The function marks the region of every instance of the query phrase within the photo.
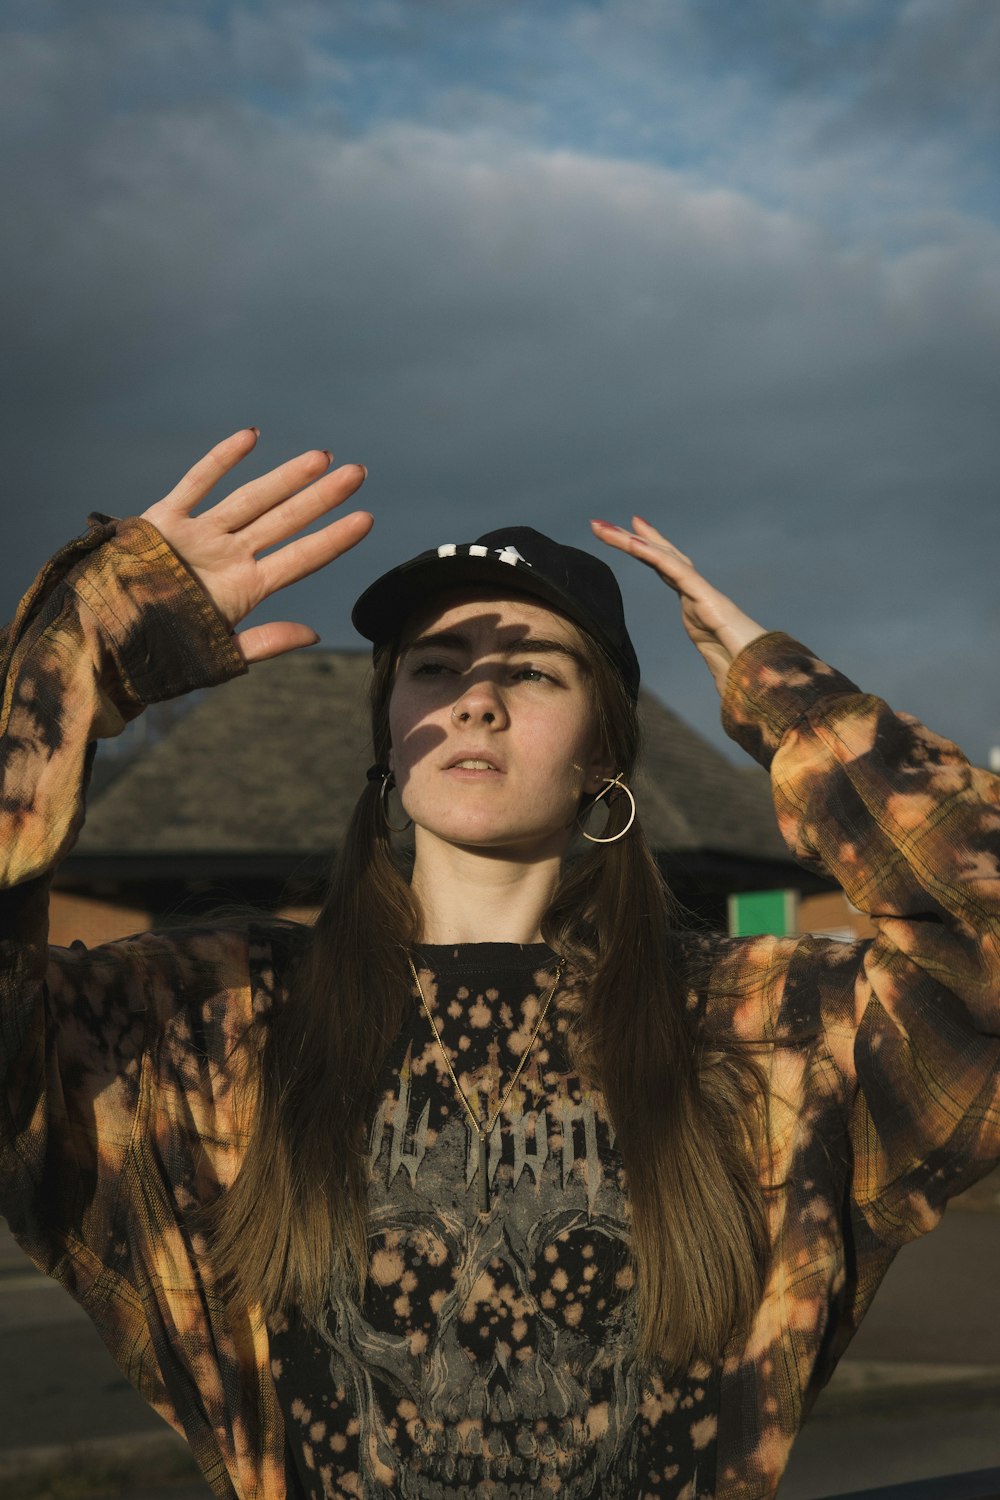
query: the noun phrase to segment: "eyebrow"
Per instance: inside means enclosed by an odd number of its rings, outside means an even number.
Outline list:
[[[568,658],[583,668],[587,664],[581,654],[566,642],[544,637],[525,636],[511,642],[497,645],[489,654],[507,658],[529,654],[534,655],[558,655]],[[404,653],[425,648],[436,648],[467,650],[471,649],[471,638],[462,632],[441,631],[423,634],[402,647]]]

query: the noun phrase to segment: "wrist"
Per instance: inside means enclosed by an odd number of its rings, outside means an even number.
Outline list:
[[[813,655],[807,648],[783,632],[771,631],[752,638],[731,664],[723,697],[722,720],[726,732],[762,765],[768,766],[785,734],[808,714],[817,701],[835,694],[853,694],[859,691],[854,683]]]
[[[124,689],[137,704],[162,701],[202,687],[216,685],[246,671],[246,665],[226,623],[209,596],[153,524],[139,517],[114,522],[114,533],[67,576],[67,583],[97,618],[117,664]]]

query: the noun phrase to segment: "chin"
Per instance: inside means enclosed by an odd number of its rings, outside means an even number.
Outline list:
[[[568,841],[568,829],[547,827],[543,830],[507,824],[498,826],[495,820],[468,820],[461,822],[436,822],[433,826],[414,819],[424,836],[456,846],[493,855],[506,854],[512,857],[547,857],[553,854],[561,854]]]

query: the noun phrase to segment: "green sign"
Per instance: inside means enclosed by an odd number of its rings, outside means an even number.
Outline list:
[[[766,934],[781,936],[793,935],[796,930],[797,893],[793,890],[777,890],[731,894],[728,900],[729,932],[734,936],[746,936]]]

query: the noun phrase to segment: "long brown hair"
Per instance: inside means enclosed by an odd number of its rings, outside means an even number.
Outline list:
[[[769,1237],[757,1163],[764,1142],[765,1082],[755,1060],[731,1039],[707,1035],[688,1012],[688,984],[672,899],[637,821],[627,836],[570,860],[541,925],[543,937],[583,976],[583,1003],[568,1032],[574,1064],[605,1094],[627,1175],[640,1352],[682,1370],[695,1358],[717,1359],[730,1339],[747,1333],[761,1295]],[[378,782],[368,783],[355,808],[320,914],[290,975],[289,996],[256,1022],[246,1038],[257,1085],[256,1113],[240,1173],[212,1212],[213,1264],[228,1295],[242,1305],[260,1304],[269,1316],[295,1305],[314,1322],[323,1318],[332,1278],[361,1296],[368,1275],[367,1125],[383,1060],[402,1025],[411,981],[405,953],[419,937],[419,915],[381,813]],[[640,752],[637,708],[609,661],[587,636],[577,633],[608,755],[628,780]],[[397,653],[387,648],[376,655],[370,692],[375,761],[389,761],[388,711]],[[622,825],[624,797],[609,812],[609,832]]]

